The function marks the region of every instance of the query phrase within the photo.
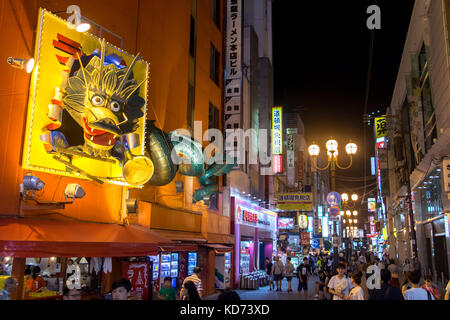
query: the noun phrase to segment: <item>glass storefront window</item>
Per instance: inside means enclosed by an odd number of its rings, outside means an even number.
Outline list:
[[[426,220],[439,215],[442,214],[443,209],[442,198],[441,177],[441,173],[439,169],[435,169],[427,178],[423,180],[422,185],[418,187],[421,190],[420,195],[421,206],[422,216],[422,220]]]

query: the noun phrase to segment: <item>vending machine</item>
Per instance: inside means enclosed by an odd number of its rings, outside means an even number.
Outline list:
[[[158,255],[156,256],[149,256],[150,260],[150,262],[151,260],[153,265],[152,269],[153,273],[152,275],[153,281],[153,285],[158,287],[159,288],[158,284],[159,276],[159,257]]]
[[[188,255],[188,261],[187,276],[189,276],[193,274],[193,271],[194,269],[197,265],[197,252],[189,252]]]
[[[160,274],[160,283],[162,284],[164,280],[165,277],[170,277],[171,275],[171,254],[161,254]]]
[[[172,287],[176,288],[177,284],[178,272],[178,262],[179,254],[177,253],[171,253],[170,272],[170,277],[172,277]]]
[[[215,260],[215,288],[218,289],[223,289],[230,288],[230,284],[231,262],[231,254],[232,253],[228,252],[227,253],[221,254],[216,255]]]

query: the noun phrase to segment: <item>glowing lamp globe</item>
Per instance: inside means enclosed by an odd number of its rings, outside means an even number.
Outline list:
[[[353,201],[357,201],[358,199],[358,195],[356,194],[352,194],[351,198]]]
[[[82,33],[88,31],[91,27],[92,26],[88,23],[87,23],[83,22],[85,23],[81,23],[76,27],[76,31]]]
[[[336,152],[338,148],[338,142],[336,140],[332,139],[331,139],[326,142],[326,147],[329,152]]]
[[[343,193],[341,196],[341,199],[346,202],[347,200],[348,202],[349,197],[348,199],[348,194],[347,193]]]
[[[354,210],[356,211],[353,211],[353,215],[356,216],[358,215],[358,211]]]
[[[320,151],[320,149],[318,145],[312,144],[314,145],[309,146],[308,150],[311,156],[318,156],[318,155]]]
[[[344,216],[344,211],[340,211],[340,215],[343,216]]]
[[[348,155],[354,155],[357,151],[357,145],[354,143],[348,143],[345,148]]]
[[[31,73],[34,67],[35,61],[32,57],[26,64],[26,71],[27,73]]]
[[[346,213],[347,216],[351,216],[351,211],[349,210],[347,210]]]

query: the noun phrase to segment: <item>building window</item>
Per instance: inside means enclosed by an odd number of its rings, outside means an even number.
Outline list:
[[[220,31],[221,28],[220,24],[221,12],[221,0],[211,0],[211,17],[215,24]]]
[[[429,151],[434,143],[434,139],[437,139],[436,121],[434,105],[433,104],[432,91],[429,74],[429,59],[427,59],[427,55],[425,45],[422,45],[421,51],[419,55],[419,72],[420,80],[421,96],[422,108],[423,124],[425,147],[425,152]]]
[[[196,22],[192,15],[190,18],[190,32],[189,49],[189,53],[191,57],[195,58],[196,46]]]
[[[211,42],[210,49],[210,77],[219,87],[220,79],[219,81],[220,75],[220,55],[218,51]]]
[[[211,103],[209,103],[209,129],[220,129],[220,125],[219,110]]]
[[[210,195],[210,199],[209,208],[214,210],[218,210],[218,193],[217,193]],[[219,177],[215,176],[214,176],[209,179],[215,182],[213,183],[218,185],[219,183]]]
[[[193,128],[194,121],[195,95],[195,89],[193,85],[192,84],[188,84],[188,96],[187,115],[187,123],[188,129],[192,130]]]

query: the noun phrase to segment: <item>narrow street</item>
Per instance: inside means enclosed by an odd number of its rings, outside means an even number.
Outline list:
[[[310,277],[308,285],[308,297],[309,298],[305,299],[304,291],[300,292],[297,291],[298,281],[297,277],[292,279],[292,292],[287,292],[288,284],[286,279],[283,279],[282,284],[282,291],[278,292],[274,290],[270,291],[268,285],[260,288],[256,290],[244,290],[240,289],[236,290],[242,300],[313,300],[315,293],[315,283],[319,276],[314,275]],[[216,300],[219,294],[217,293],[204,298],[204,300]]]

